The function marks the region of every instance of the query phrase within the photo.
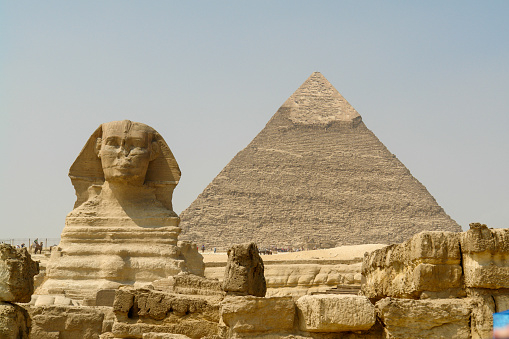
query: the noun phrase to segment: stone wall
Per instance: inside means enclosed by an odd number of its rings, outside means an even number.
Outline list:
[[[121,288],[115,292],[113,307],[84,307],[56,305],[46,306],[38,298],[33,305],[24,305],[32,319],[20,308],[0,309],[0,314],[11,314],[0,319],[5,323],[23,317],[25,327],[15,325],[16,331],[26,332],[32,326],[31,339],[78,338],[102,339],[111,338],[206,338],[210,339],[229,338],[347,338],[351,339],[400,338],[465,338],[478,339],[491,337],[493,313],[509,309],[509,281],[506,277],[509,267],[509,244],[509,229],[489,229],[484,225],[472,224],[470,231],[458,234],[453,232],[423,232],[400,244],[383,247],[365,255],[362,266],[362,287],[360,295],[318,294],[299,297],[258,297],[250,295],[230,296],[219,290],[220,282],[186,274],[181,274],[165,281],[156,282],[148,289]]]
[[[509,229],[490,229],[485,225],[471,224],[470,230],[463,233],[437,232],[421,232],[402,244],[388,246],[365,255],[362,270],[363,276],[362,293],[374,302],[378,315],[384,326],[385,335],[392,338],[421,338],[432,337],[455,338],[490,338],[492,327],[492,313],[509,309],[509,240]]]

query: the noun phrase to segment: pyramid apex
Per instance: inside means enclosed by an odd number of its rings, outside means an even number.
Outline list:
[[[287,100],[281,107],[290,108],[289,118],[295,123],[308,125],[319,124],[328,124],[334,121],[341,121],[348,122],[360,119],[360,115],[320,72],[313,72],[308,78]]]

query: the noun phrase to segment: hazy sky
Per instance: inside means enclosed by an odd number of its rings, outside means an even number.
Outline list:
[[[509,1],[272,1],[0,1],[0,131],[2,150],[0,189],[0,238],[58,237],[75,200],[74,190],[67,175],[69,168],[90,135],[103,122],[126,119],[145,123],[155,128],[167,141],[181,167],[182,179],[175,191],[173,202],[177,214],[186,208],[230,160],[253,139],[283,103],[313,71],[320,71],[361,114],[365,123],[426,187],[448,214],[466,229],[470,222],[480,221],[492,227],[509,227]]]

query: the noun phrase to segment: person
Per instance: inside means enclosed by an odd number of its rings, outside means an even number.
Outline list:
[[[202,253],[204,253],[205,249],[205,245],[202,245]]]

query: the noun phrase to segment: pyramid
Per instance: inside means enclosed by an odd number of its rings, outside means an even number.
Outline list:
[[[261,248],[276,246],[313,248],[372,243],[401,243],[420,231],[461,231],[461,227],[447,215],[427,190],[366,126],[358,113],[327,80],[321,73],[315,71],[278,110],[263,129],[246,148],[240,151],[181,215],[182,238],[210,247],[225,248],[238,243],[253,241]]]

